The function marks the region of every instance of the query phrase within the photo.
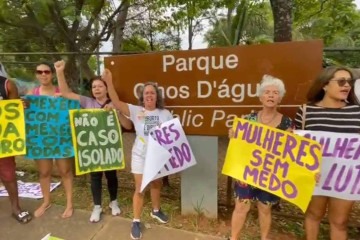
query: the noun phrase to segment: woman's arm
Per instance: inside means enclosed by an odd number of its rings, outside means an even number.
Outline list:
[[[118,118],[121,125],[123,127],[128,130],[131,130],[132,128],[132,122],[129,118],[122,114],[123,113],[118,112]]]
[[[69,88],[65,78],[64,70],[65,66],[65,62],[62,60],[54,63],[55,71],[56,69],[56,74],[58,81],[59,87],[61,94],[61,96],[68,99],[77,100],[79,101],[80,99],[80,95],[75,93]]]
[[[118,96],[116,92],[114,87],[112,78],[112,74],[109,69],[105,69],[102,76],[102,79],[106,82],[108,90],[108,93],[113,105],[114,105],[116,109],[120,110],[121,113],[127,116],[130,116],[130,112],[129,107],[127,103],[121,101]]]

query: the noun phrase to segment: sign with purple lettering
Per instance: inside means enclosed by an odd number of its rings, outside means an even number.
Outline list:
[[[233,127],[234,135],[230,140],[222,172],[224,174],[232,177],[250,185],[278,196],[298,206],[305,212],[313,194],[315,186],[315,175],[318,173],[321,162],[321,147],[318,142],[296,135],[288,131],[284,131],[258,123],[239,118],[235,118]]]
[[[179,172],[196,164],[196,161],[181,124],[178,118],[175,118],[162,124],[161,127],[155,127],[151,130],[147,146],[142,184],[141,187],[141,192],[152,181],[159,178]]]
[[[360,136],[357,134],[351,134],[327,132],[315,131],[306,131],[298,130],[294,133],[312,139],[318,142],[322,145],[322,156],[321,177],[318,185],[314,191],[314,195],[329,196],[349,200],[360,200]]]

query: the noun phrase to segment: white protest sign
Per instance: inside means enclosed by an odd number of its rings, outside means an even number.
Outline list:
[[[196,161],[181,124],[178,118],[175,118],[164,123],[159,127],[153,128],[150,132],[145,160],[143,178],[141,187],[141,191],[152,181],[156,179],[182,171],[196,164]]]
[[[322,146],[322,156],[321,177],[318,185],[314,191],[314,195],[327,196],[350,200],[360,200],[360,135],[358,134],[335,133],[331,132],[311,131],[306,131],[298,130],[294,133],[318,141]]]

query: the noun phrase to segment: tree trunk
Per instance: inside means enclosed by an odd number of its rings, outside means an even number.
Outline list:
[[[121,9],[116,19],[115,27],[113,35],[113,39],[112,43],[113,45],[113,52],[120,52],[122,46],[124,31],[125,26],[128,13],[128,11],[130,4],[129,0],[122,0],[121,5]]]
[[[273,14],[274,22],[274,41],[277,42],[292,41],[292,0],[270,0],[271,5]]]

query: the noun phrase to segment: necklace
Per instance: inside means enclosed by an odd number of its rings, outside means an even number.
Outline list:
[[[267,125],[274,121],[275,117],[276,119],[277,113],[276,111],[274,114],[269,121],[265,122],[263,119],[262,111],[258,113],[260,114],[259,115],[260,123]]]

